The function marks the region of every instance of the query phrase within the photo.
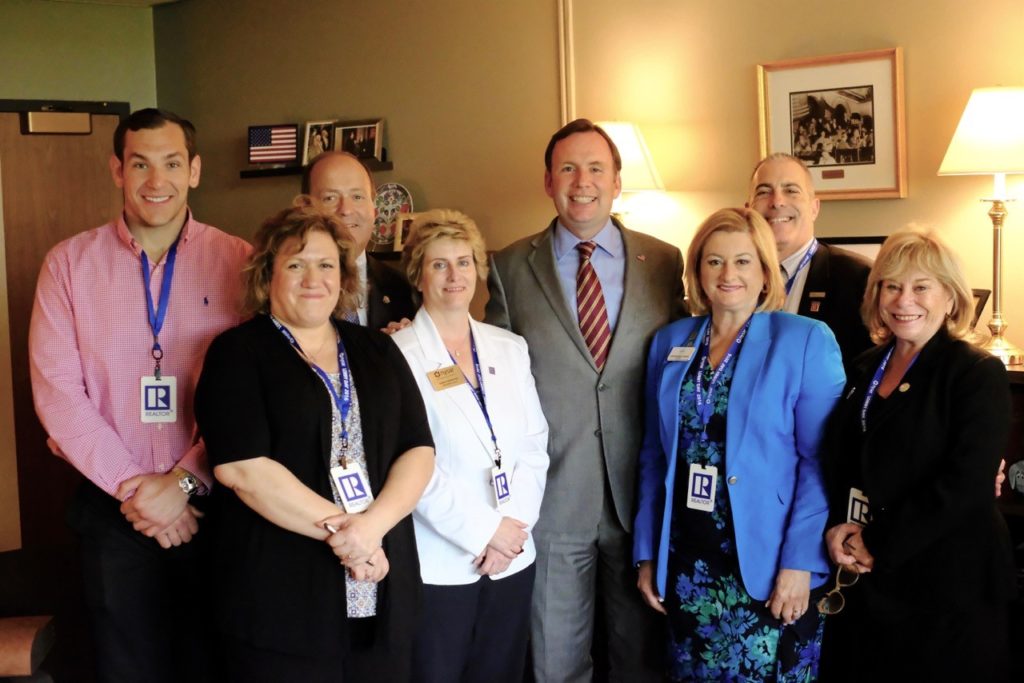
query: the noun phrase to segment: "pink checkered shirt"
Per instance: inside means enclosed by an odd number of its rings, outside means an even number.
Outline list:
[[[220,332],[241,322],[241,270],[252,248],[245,241],[193,220],[190,213],[181,233],[167,314],[160,336],[163,375],[177,378],[177,422],[162,424],[140,422],[140,377],[153,374],[152,337],[141,269],[141,250],[122,218],[59,243],[47,255],[38,279],[29,337],[31,379],[36,410],[54,448],[93,483],[113,495],[122,481],[141,474],[163,473],[178,465],[200,477],[209,488],[213,483],[202,444],[194,445],[193,393],[209,342]],[[151,290],[154,303],[159,300],[166,259],[151,265]]]

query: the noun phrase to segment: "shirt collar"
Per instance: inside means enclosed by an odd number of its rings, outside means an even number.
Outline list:
[[[137,254],[141,254],[141,247],[135,240],[129,229],[125,220],[123,211],[119,216],[116,225],[116,233],[120,241],[131,249]],[[186,218],[184,225],[180,232],[180,246],[187,244],[190,239],[195,235],[198,229],[198,223],[193,216],[190,209],[187,209]]]
[[[780,262],[780,264],[785,270],[787,276],[791,276],[799,265],[801,260],[814,241],[814,236],[799,249],[796,252]]]
[[[603,228],[590,240],[594,242],[604,251],[613,257],[619,258],[624,250],[622,237],[620,232],[609,217]],[[560,260],[567,254],[576,252],[576,245],[583,241],[557,220],[553,240],[554,253],[556,261]]]

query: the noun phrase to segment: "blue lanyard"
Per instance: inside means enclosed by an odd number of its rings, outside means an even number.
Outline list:
[[[474,389],[467,378],[465,378],[467,383],[482,412],[491,435],[492,442],[494,446],[494,463],[500,470],[501,466],[501,453],[486,404],[483,377],[479,360],[478,353],[474,336],[470,335],[472,357],[478,388]],[[449,356],[457,366],[457,361],[449,354]]]
[[[877,388],[881,381],[886,368],[896,345],[891,345],[875,372],[872,380],[866,392],[860,415],[862,429],[862,433],[867,433],[867,417],[869,408],[872,401],[877,392]],[[916,354],[907,367],[907,372],[916,360],[917,356]]]
[[[808,264],[818,249],[818,242],[815,237],[812,241],[811,245],[805,253],[794,272],[788,279],[785,286],[786,294],[789,294],[798,275]]]
[[[710,360],[710,340],[712,323],[710,319],[706,327],[702,346],[703,350],[695,381],[696,406],[698,415],[703,429],[701,439],[706,440],[706,428],[709,423],[714,411],[714,394],[723,373],[737,353],[748,330],[752,319],[752,315],[738,333],[713,374],[708,386],[706,398],[704,395],[705,391],[703,386],[704,374]]]
[[[161,370],[160,363],[163,357],[163,352],[158,339],[164,323],[169,304],[169,298],[180,237],[180,232],[168,252],[162,282],[158,306],[154,307],[151,290],[151,276],[148,257],[144,249],[141,253],[142,274],[144,282],[148,317],[153,337],[153,345],[150,353],[155,361],[154,375],[157,380],[161,380]]]
[[[337,345],[340,381],[342,390],[340,396],[335,389],[328,374],[308,357],[290,331],[271,314],[270,319],[289,342],[306,360],[325,385],[340,414],[340,429],[342,456],[342,467],[346,466],[345,455],[349,447],[347,421],[351,406],[351,394],[352,380],[349,370],[347,354],[339,335]]]

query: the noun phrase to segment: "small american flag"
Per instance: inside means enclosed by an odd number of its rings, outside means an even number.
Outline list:
[[[298,125],[294,124],[282,125],[250,126],[248,130],[249,164],[275,162],[295,162],[298,155]]]

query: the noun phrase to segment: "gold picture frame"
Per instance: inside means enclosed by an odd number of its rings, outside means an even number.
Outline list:
[[[902,198],[907,196],[907,166],[902,49],[897,47],[820,57],[783,60],[757,65],[761,157],[778,152],[793,154],[804,160],[812,174],[817,196],[824,200]]]

